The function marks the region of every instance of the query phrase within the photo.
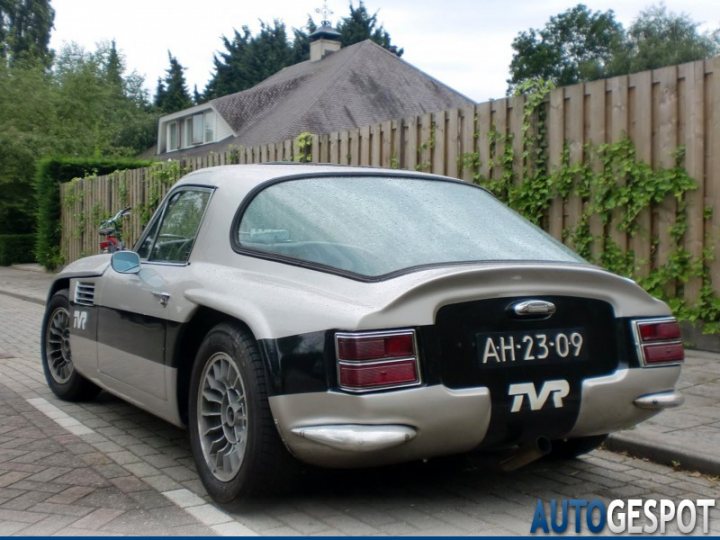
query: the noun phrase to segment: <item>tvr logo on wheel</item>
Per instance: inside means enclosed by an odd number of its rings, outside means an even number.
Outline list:
[[[73,313],[73,328],[83,330],[85,331],[88,318],[88,314],[87,311],[83,311],[75,310]]]
[[[530,410],[535,411],[541,410],[552,395],[552,402],[555,408],[563,408],[563,398],[569,394],[570,390],[569,383],[565,380],[556,380],[546,381],[537,393],[535,383],[518,383],[509,385],[508,396],[514,396],[510,412],[515,413],[521,411],[526,396],[529,404]]]

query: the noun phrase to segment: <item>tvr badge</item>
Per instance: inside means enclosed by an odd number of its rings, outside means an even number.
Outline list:
[[[75,310],[73,314],[73,329],[85,330],[87,325],[88,315],[87,311],[83,311]]]
[[[526,397],[531,411],[536,411],[541,410],[545,405],[548,400],[552,397],[552,402],[555,408],[563,408],[563,399],[569,394],[570,390],[569,383],[565,380],[561,379],[557,380],[545,381],[538,392],[534,383],[518,383],[510,385],[508,391],[509,396],[513,396],[511,411],[513,413],[520,412]]]

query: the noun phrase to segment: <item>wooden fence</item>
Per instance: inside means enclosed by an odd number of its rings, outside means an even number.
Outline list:
[[[583,163],[588,146],[616,142],[628,137],[633,141],[639,159],[657,168],[674,167],[677,148],[685,147],[685,168],[700,186],[688,194],[688,225],[684,246],[693,257],[701,257],[704,246],[714,247],[720,224],[720,57],[712,59],[555,89],[550,93],[545,121],[548,163],[550,171],[559,168],[565,150],[571,163]],[[471,180],[476,173],[491,179],[502,172],[492,154],[497,135],[513,135],[515,176],[522,179],[523,97],[512,97],[483,103],[466,109],[442,111],[341,132],[312,136],[311,157],[314,162],[421,170]],[[152,180],[148,168],[77,181],[62,186],[63,254],[67,262],[97,251],[99,217],[126,205],[144,209],[168,188],[158,180]],[[613,240],[623,249],[632,249],[639,260],[646,263],[645,273],[666,262],[675,247],[670,232],[675,219],[675,200],[671,197],[639,217],[641,233],[632,237],[613,228]],[[298,153],[297,143],[286,141],[180,161],[185,171],[228,163],[254,163],[293,159]],[[585,202],[575,195],[565,200],[553,200],[546,224],[549,232],[559,238],[579,222]],[[142,212],[135,212],[125,233],[131,242],[140,234]],[[701,281],[694,279],[683,289],[687,300],[697,298]],[[714,283],[720,290],[720,257],[709,262]],[[475,170],[463,165],[463,157],[471,153],[477,157]],[[600,234],[602,225],[597,218],[590,218],[591,233]],[[707,208],[717,210],[708,217]]]

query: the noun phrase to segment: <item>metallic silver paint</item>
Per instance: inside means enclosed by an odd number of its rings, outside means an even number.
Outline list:
[[[680,365],[652,368],[620,369],[612,375],[584,380],[582,387],[582,398],[578,419],[568,437],[599,435],[628,428],[657,414],[659,410],[641,408],[635,405],[635,399],[649,393],[671,392],[680,374]]]
[[[334,392],[310,393],[276,396],[269,398],[272,411],[282,438],[292,453],[305,462],[328,467],[356,467],[385,464],[420,459],[440,455],[467,452],[477,447],[485,436],[490,420],[490,395],[487,388],[453,390],[439,385],[372,394],[351,395]],[[416,430],[417,435],[403,445],[373,451],[355,452],[340,450],[299,435],[297,432],[314,426],[345,425],[349,424],[380,427],[393,426],[406,426]]]

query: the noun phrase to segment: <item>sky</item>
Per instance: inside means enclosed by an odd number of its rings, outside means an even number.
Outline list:
[[[222,48],[221,36],[232,36],[234,30],[246,25],[255,33],[259,28],[259,21],[283,20],[288,28],[302,28],[311,14],[317,22],[322,18],[314,11],[322,6],[322,0],[204,0],[200,3],[179,0],[50,0],[56,12],[51,47],[58,50],[66,43],[73,42],[93,51],[98,43],[114,40],[124,57],[128,71],[136,71],[145,78],[147,88],[152,93],[168,66],[168,50],[186,67],[185,75],[191,92],[194,85],[202,92],[213,70],[213,54]],[[573,7],[581,0],[366,0],[365,5],[371,13],[378,12],[378,20],[390,34],[393,44],[405,49],[404,60],[478,102],[504,97],[507,85],[508,67],[512,58],[511,40],[521,31],[543,27],[550,17]],[[706,32],[720,27],[720,2],[716,0],[665,0],[668,11],[688,14]],[[627,28],[642,10],[657,3],[650,0],[584,0],[591,10],[614,10],[617,19]],[[333,23],[349,13],[348,0],[326,0]]]

